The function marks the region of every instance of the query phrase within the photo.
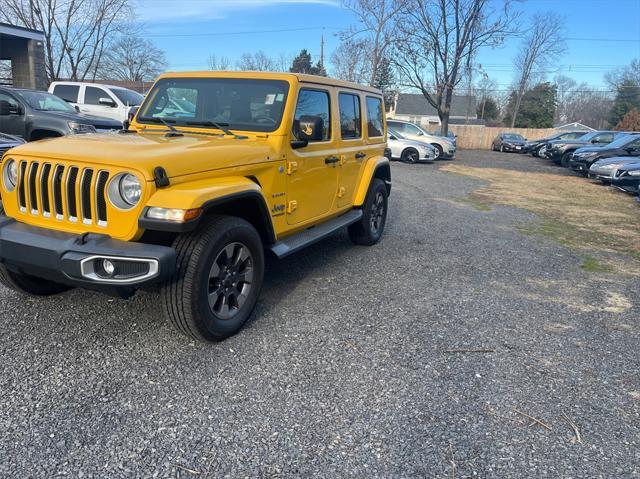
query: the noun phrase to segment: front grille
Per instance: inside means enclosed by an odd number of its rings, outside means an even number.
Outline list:
[[[20,210],[35,215],[73,222],[81,221],[88,225],[95,223],[102,227],[107,226],[106,188],[109,177],[109,172],[101,170],[97,171],[92,168],[84,168],[59,164],[21,161],[19,165],[18,194],[18,199]]]

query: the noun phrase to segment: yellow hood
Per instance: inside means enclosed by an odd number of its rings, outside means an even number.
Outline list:
[[[266,137],[250,137],[246,139],[237,139],[227,136],[191,134],[174,137],[166,137],[163,133],[139,133],[121,134],[111,133],[74,135],[29,143],[11,150],[11,156],[18,158],[25,157],[73,162],[135,169],[144,174],[148,182],[153,179],[153,169],[159,166],[163,167],[170,178],[213,170],[264,162],[274,159],[277,151]]]

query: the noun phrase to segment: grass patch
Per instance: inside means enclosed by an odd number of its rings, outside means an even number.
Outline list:
[[[453,201],[461,204],[468,205],[479,211],[484,212],[488,212],[492,210],[491,206],[487,203],[479,200],[480,199],[474,198],[471,194],[467,197],[462,197],[454,198]]]
[[[640,208],[624,194],[616,190],[598,185],[579,177],[519,171],[497,168],[477,168],[453,164],[442,167],[440,170],[487,181],[488,185],[474,192],[473,196],[478,202],[488,204],[502,204],[525,209],[535,213],[543,220],[540,224],[524,225],[518,228],[524,233],[540,235],[572,248],[622,253],[640,260],[640,243],[637,239],[640,235]]]
[[[583,270],[594,273],[609,273],[614,272],[614,268],[608,265],[600,263],[597,259],[590,255],[584,255],[583,258],[583,262],[581,266]]]

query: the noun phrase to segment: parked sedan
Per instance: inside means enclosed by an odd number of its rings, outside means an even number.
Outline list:
[[[511,133],[500,133],[493,141],[491,147],[493,151],[510,152],[514,152],[521,153],[527,140],[519,134]]]
[[[618,168],[612,180],[612,186],[629,193],[636,194],[640,193],[640,160],[637,162],[623,165]]]
[[[577,139],[585,135],[588,132],[582,131],[575,131],[573,132],[563,132],[535,140],[531,140],[526,142],[523,149],[523,153],[528,153],[538,157],[543,157],[549,142],[559,140],[572,140]]]
[[[597,179],[606,183],[611,183],[619,168],[625,165],[637,163],[639,160],[635,157],[613,157],[615,158],[610,158],[599,160],[592,164],[589,170],[589,178]]]
[[[387,127],[399,133],[408,139],[430,144],[436,149],[436,155],[435,159],[452,159],[455,157],[456,147],[448,138],[441,136],[437,136],[429,133],[421,127],[410,122],[393,119],[387,119]]]
[[[392,129],[388,129],[388,147],[391,152],[391,159],[400,160],[406,163],[431,162],[435,161],[435,148],[430,144],[413,140],[406,138]]]
[[[579,148],[573,154],[569,163],[570,168],[579,173],[587,175],[592,164],[599,160],[608,158],[632,156],[635,157],[640,156],[640,133],[630,133],[627,135],[621,136],[608,145],[600,146],[588,146]]]

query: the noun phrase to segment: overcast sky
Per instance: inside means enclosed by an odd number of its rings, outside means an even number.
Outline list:
[[[235,61],[242,53],[262,50],[274,58],[283,53],[292,56],[305,47],[317,58],[320,52],[320,37],[324,34],[327,59],[338,43],[334,33],[354,23],[352,13],[342,7],[339,0],[143,0],[138,12],[139,20],[145,24],[149,38],[166,51],[170,70],[191,70],[206,69],[208,55],[213,54],[224,55]],[[579,81],[585,81],[598,88],[604,88],[603,75],[608,69],[627,64],[635,57],[640,57],[640,0],[525,0],[521,6],[525,20],[534,13],[550,11],[567,19],[568,50],[557,66],[560,72]],[[477,61],[490,76],[498,82],[500,88],[507,88],[512,79],[511,62],[519,40],[513,39],[500,49],[483,51]]]

